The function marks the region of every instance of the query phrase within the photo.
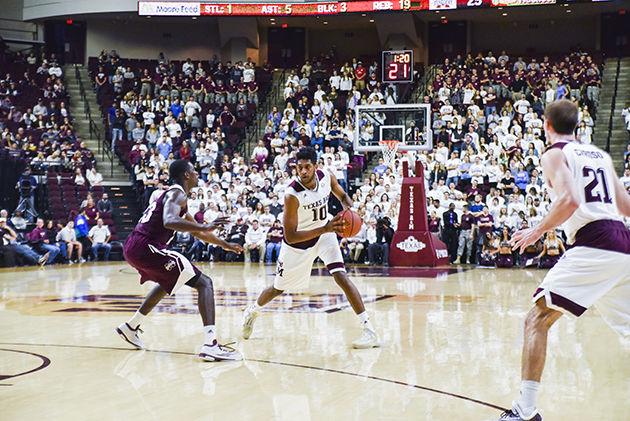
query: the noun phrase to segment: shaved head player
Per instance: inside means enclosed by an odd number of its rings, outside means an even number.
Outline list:
[[[238,253],[242,252],[242,247],[237,244],[228,243],[215,236],[212,232],[227,222],[226,218],[219,218],[209,225],[197,223],[187,212],[187,198],[191,188],[196,187],[198,182],[198,175],[193,166],[188,160],[176,160],[170,165],[169,172],[175,183],[158,198],[148,206],[126,243],[124,249],[124,256],[127,262],[141,274],[140,282],[152,281],[158,284],[150,291],[142,305],[132,318],[115,329],[125,341],[139,349],[143,349],[144,345],[139,336],[141,322],[166,294],[173,294],[184,284],[197,290],[199,311],[201,315],[205,337],[199,357],[207,361],[242,360],[241,354],[232,348],[218,344],[215,329],[215,309],[213,285],[212,280],[198,269],[184,256],[167,248],[167,244],[173,236],[175,231],[188,232],[201,240]]]
[[[313,148],[307,147],[299,150],[296,156],[298,178],[285,190],[284,217],[283,223],[285,236],[279,255],[276,274],[273,285],[264,290],[253,305],[245,309],[243,321],[243,338],[248,339],[252,332],[254,322],[261,308],[286,290],[297,290],[308,286],[313,263],[317,257],[321,258],[337,284],[343,291],[359,319],[362,330],[362,336],[353,342],[354,349],[379,347],[378,338],[366,312],[362,298],[353,282],[348,278],[336,234],[344,229],[344,223],[339,214],[332,219],[328,213],[328,203],[330,195],[334,194],[340,201],[344,209],[352,207],[352,200],[338,183],[334,175],[325,170],[317,169],[317,153]]]
[[[578,108],[569,100],[559,100],[546,107],[544,129],[549,146],[541,160],[547,184],[551,187],[552,206],[547,216],[535,227],[516,232],[512,240],[513,247],[522,250],[534,243],[545,233],[561,225],[572,247],[546,275],[533,297],[534,306],[526,317],[522,363],[522,379],[520,395],[510,410],[503,413],[500,421],[543,420],[536,406],[536,398],[545,362],[548,330],[563,314],[578,317],[591,307],[595,307],[609,325],[622,336],[630,338],[630,236],[630,232],[622,221],[622,216],[630,217],[630,198],[616,174],[610,156],[593,145],[578,143],[574,134],[578,121]]]

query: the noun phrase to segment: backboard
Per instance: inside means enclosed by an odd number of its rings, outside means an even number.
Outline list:
[[[354,149],[358,152],[380,152],[379,140],[396,140],[401,142],[398,149],[402,151],[415,150],[431,150],[433,146],[432,142],[431,125],[430,117],[431,113],[430,104],[397,104],[393,105],[363,105],[355,107],[355,130]]]

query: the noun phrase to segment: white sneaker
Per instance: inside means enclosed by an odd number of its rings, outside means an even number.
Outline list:
[[[375,348],[380,347],[380,345],[377,334],[372,330],[368,328],[363,328],[363,331],[361,337],[352,343],[354,349],[364,349]]]
[[[228,344],[224,345],[219,345],[216,339],[210,344],[204,344],[201,348],[199,355],[199,357],[205,361],[241,361],[243,358],[241,353],[237,350]]]
[[[128,323],[125,322],[117,327],[116,331],[125,341],[133,346],[138,349],[143,349],[145,348],[142,340],[140,339],[139,334],[143,332],[139,326],[135,329],[131,328]]]
[[[248,339],[251,335],[253,328],[254,323],[259,314],[259,311],[254,309],[254,305],[250,305],[245,309],[243,314],[242,329],[242,335],[244,339]]]
[[[85,259],[81,257],[79,260],[79,263],[84,263],[87,261]]]

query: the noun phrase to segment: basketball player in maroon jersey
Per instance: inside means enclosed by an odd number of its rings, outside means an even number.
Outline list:
[[[124,249],[124,256],[127,262],[141,274],[140,283],[150,280],[158,284],[149,293],[138,311],[126,322],[122,324],[115,330],[124,340],[138,349],[143,349],[144,345],[139,336],[141,322],[166,294],[174,294],[183,284],[198,290],[198,305],[202,320],[205,339],[198,357],[206,361],[241,360],[242,356],[237,350],[217,343],[215,328],[215,306],[212,280],[198,269],[184,256],[167,248],[167,244],[174,235],[174,231],[189,232],[202,241],[218,245],[226,250],[241,253],[243,248],[238,244],[228,243],[214,235],[213,231],[227,223],[227,218],[219,218],[209,225],[197,223],[187,212],[187,199],[189,191],[198,184],[198,175],[191,163],[186,160],[176,160],[170,166],[169,173],[175,183],[158,198],[148,206],[126,243]]]

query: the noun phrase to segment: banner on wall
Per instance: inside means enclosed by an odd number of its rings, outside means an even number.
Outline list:
[[[186,2],[139,2],[138,7],[139,15],[144,16],[200,16],[200,3]]]

